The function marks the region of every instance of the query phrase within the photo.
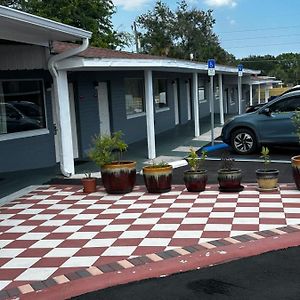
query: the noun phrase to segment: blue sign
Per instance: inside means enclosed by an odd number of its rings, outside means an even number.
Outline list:
[[[243,71],[243,66],[244,65],[240,64],[238,66],[238,71],[241,72]]]
[[[215,60],[213,59],[209,59],[208,62],[208,68],[210,69],[215,68]]]

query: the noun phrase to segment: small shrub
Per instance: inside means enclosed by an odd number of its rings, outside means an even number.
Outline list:
[[[207,151],[203,150],[202,150],[200,158],[197,153],[193,147],[191,147],[190,150],[188,157],[186,159],[190,168],[191,171],[197,171],[203,168],[204,162],[207,157]]]
[[[263,145],[261,152],[261,156],[259,157],[263,159],[264,167],[265,171],[266,170],[268,166],[271,162],[270,158],[269,151],[268,147],[264,147]]]
[[[227,170],[230,171],[233,169],[235,161],[234,158],[230,157],[229,153],[227,152],[223,152],[222,156],[221,157],[221,169]]]

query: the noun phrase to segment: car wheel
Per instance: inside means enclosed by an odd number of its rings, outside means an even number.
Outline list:
[[[240,154],[247,154],[251,153],[255,151],[257,147],[257,143],[256,138],[254,134],[251,130],[244,128],[240,128],[242,129],[239,129],[234,132],[233,133],[231,137],[231,145],[234,150],[235,151]]]

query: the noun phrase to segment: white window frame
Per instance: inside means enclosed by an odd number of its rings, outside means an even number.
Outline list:
[[[170,110],[169,104],[168,93],[168,79],[166,78],[154,78],[154,82],[157,80],[164,80],[166,84],[166,104],[167,104],[166,106],[161,108],[157,108],[155,101],[155,95],[154,91],[155,93],[154,87],[155,83],[153,85],[153,98],[155,110],[156,114],[157,113],[168,111]]]

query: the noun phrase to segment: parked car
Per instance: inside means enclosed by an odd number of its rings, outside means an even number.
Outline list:
[[[278,96],[270,96],[267,101],[268,102],[272,101],[278,97],[282,96],[290,92],[300,90],[300,85],[297,85],[293,87],[292,88],[287,90]],[[246,108],[245,112],[248,113],[253,112],[257,110],[266,104],[267,103],[257,103],[257,104],[246,107]]]
[[[6,125],[4,125],[4,133],[11,133],[30,130],[39,129],[41,128],[40,121],[35,119],[30,118],[26,116],[13,105],[9,103],[0,103],[0,122]],[[1,130],[0,131],[0,133],[3,133]]]
[[[244,154],[248,154],[253,152],[262,145],[289,145],[298,144],[299,140],[296,134],[295,128],[292,121],[292,116],[297,109],[300,109],[300,89],[287,92],[262,106],[257,111],[236,116],[228,120],[223,127],[221,136],[223,141],[231,146],[237,153]]]

